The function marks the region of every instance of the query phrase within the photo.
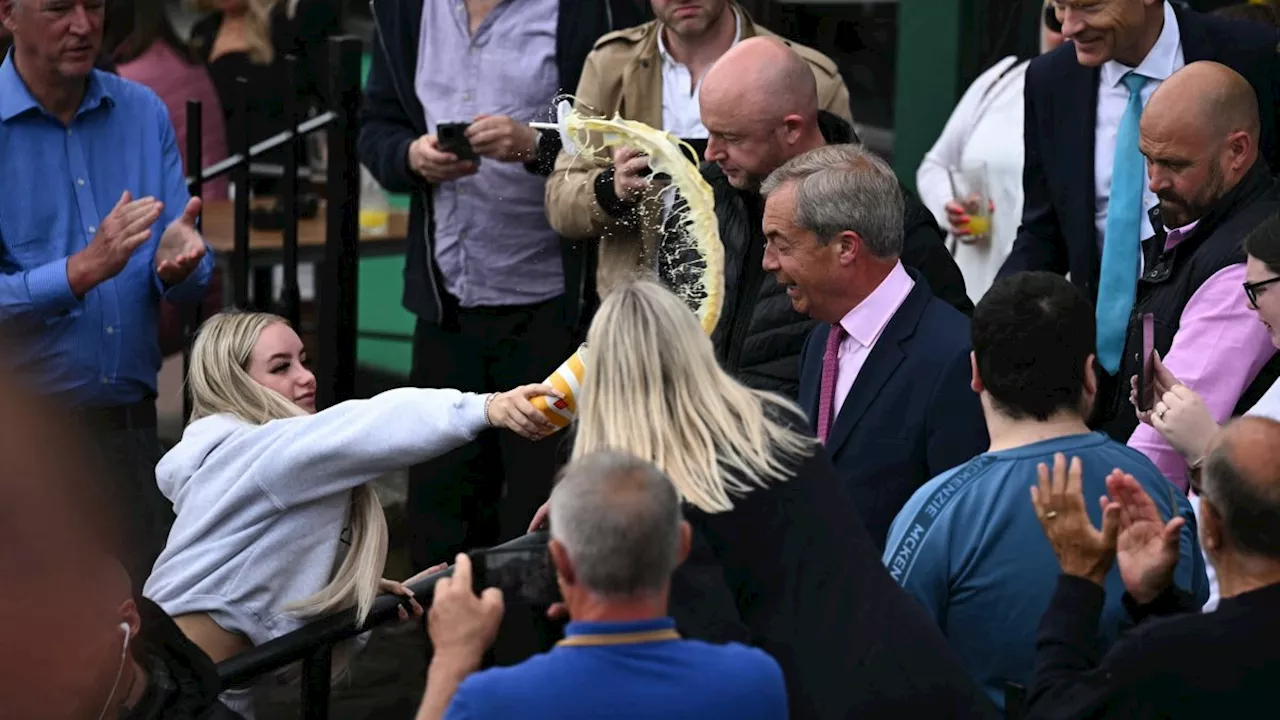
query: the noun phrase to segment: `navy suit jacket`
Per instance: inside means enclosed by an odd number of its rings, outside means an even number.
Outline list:
[[[1021,271],[1049,271],[1070,276],[1092,301],[1096,299],[1101,258],[1095,222],[1095,132],[1100,69],[1079,65],[1071,42],[1030,62],[1025,81],[1025,111],[1024,208],[1022,222],[1010,255],[999,272],[1001,276]],[[1280,144],[1275,141],[1277,99],[1280,95],[1280,58],[1277,54],[1278,31],[1260,24],[1235,21],[1176,8],[1185,63],[1209,60],[1229,66],[1245,77],[1258,95],[1261,123],[1261,150],[1274,170],[1280,169]]]
[[[970,325],[967,317],[934,296],[920,274],[907,268],[916,284],[877,340],[834,421],[826,446],[839,476],[848,486],[859,514],[879,553],[883,551],[890,524],[908,499],[925,481],[986,451],[989,441],[979,397],[971,388]],[[799,399],[815,429],[823,360],[830,325],[822,322],[810,334],[802,351]]]

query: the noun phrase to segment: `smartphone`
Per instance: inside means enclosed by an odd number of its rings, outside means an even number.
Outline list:
[[[535,532],[501,546],[469,552],[468,556],[471,561],[473,590],[479,595],[485,588],[494,587],[501,589],[507,601],[515,600],[537,607],[547,607],[561,601],[556,575],[547,546],[549,532]]]
[[[437,127],[436,137],[441,150],[454,154],[460,160],[478,162],[479,158],[473,149],[466,133],[470,123],[439,123]]]
[[[1141,339],[1142,347],[1141,364],[1139,369],[1137,398],[1139,411],[1146,412],[1150,411],[1155,405],[1154,364],[1154,318],[1153,314],[1148,313],[1141,316]]]

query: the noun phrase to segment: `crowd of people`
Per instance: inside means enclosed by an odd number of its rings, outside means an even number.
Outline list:
[[[246,126],[269,133],[285,92],[312,108],[324,104],[322,42],[337,26],[320,0],[219,2],[185,42],[147,0],[0,0],[0,23],[13,37],[0,76],[0,266],[0,564],[6,579],[0,605],[15,622],[0,644],[0,717],[255,718],[258,685],[222,688],[214,666],[342,609],[363,623],[379,594],[402,595],[402,619],[425,613],[409,585],[438,574],[425,623],[429,664],[418,718],[600,717],[893,718],[1195,718],[1259,714],[1280,661],[1280,294],[1280,140],[1280,32],[1267,11],[1196,12],[1170,0],[1040,0],[1040,57],[1002,60],[974,83],[919,170],[917,196],[855,133],[848,89],[829,57],[765,30],[732,0],[389,0],[372,4],[375,32],[359,137],[360,161],[387,190],[411,193],[403,303],[417,318],[410,386],[320,408],[304,342],[282,317],[235,308],[212,314],[194,337],[186,383],[193,406],[178,444],[161,448],[155,414],[163,308],[205,301],[216,264],[198,229],[202,199],[188,196],[180,138],[186,97],[205,98],[210,142],[239,144]],[[578,154],[540,125],[563,94],[579,112],[642,121],[698,149],[723,248],[723,307],[711,333],[676,292],[672,187],[635,148]],[[483,586],[468,554],[544,528],[561,601],[549,606]],[[410,467],[406,529],[415,577],[385,579],[389,529],[372,481]],[[571,394],[541,381],[583,343],[586,372]],[[985,166],[991,202],[976,205],[949,178],[971,165]],[[561,402],[576,416],[564,435],[534,401]],[[363,649],[363,636],[334,648],[337,674]]]

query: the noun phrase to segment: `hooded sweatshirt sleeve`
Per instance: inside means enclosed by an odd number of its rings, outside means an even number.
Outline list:
[[[366,484],[381,475],[417,464],[448,452],[473,440],[487,426],[484,417],[485,396],[452,390],[403,388],[382,393],[370,399],[344,402],[313,415],[278,420],[244,429],[228,449],[241,458],[240,464],[256,481],[264,492],[281,510]]]

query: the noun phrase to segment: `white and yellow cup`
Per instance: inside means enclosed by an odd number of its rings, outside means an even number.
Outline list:
[[[534,398],[531,403],[540,411],[556,426],[557,430],[567,427],[577,415],[578,401],[585,373],[585,366],[587,354],[587,347],[584,343],[570,358],[563,362],[559,368],[546,379],[545,383],[551,385],[561,392],[563,398],[544,396]]]

